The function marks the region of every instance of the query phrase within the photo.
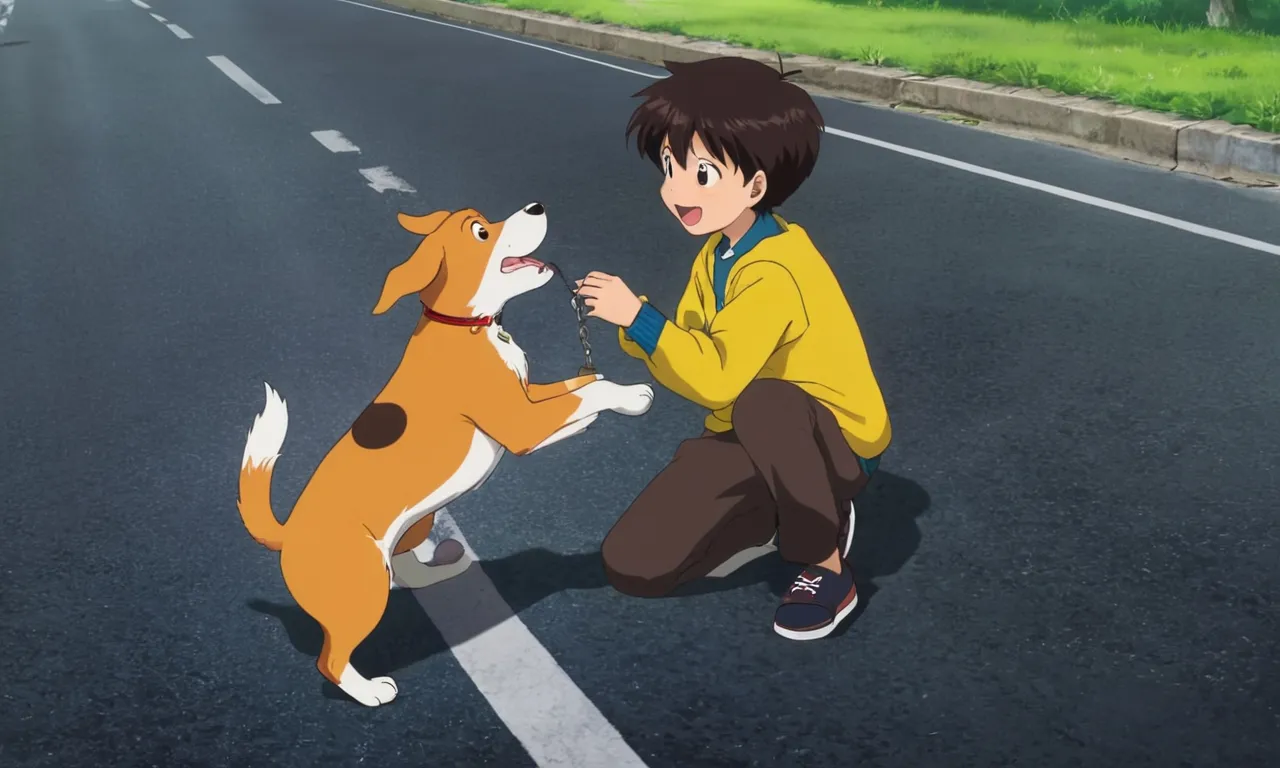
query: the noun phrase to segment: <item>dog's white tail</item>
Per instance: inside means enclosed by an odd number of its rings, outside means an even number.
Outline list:
[[[281,551],[284,541],[285,527],[277,520],[271,507],[270,494],[274,465],[279,457],[286,435],[288,424],[287,404],[269,384],[265,384],[266,403],[261,414],[257,415],[248,434],[240,469],[238,506],[244,525],[253,538],[273,551]]]

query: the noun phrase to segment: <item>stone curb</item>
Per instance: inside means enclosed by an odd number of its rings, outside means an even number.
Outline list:
[[[1216,120],[1202,121],[1039,89],[999,86],[949,77],[928,78],[900,69],[869,66],[801,55],[786,58],[786,67],[802,69],[795,82],[865,99],[957,113],[982,120],[1073,139],[1135,161],[1246,183],[1280,184],[1280,136]],[[608,24],[592,24],[550,14],[441,0],[386,0],[391,4],[437,16],[661,66],[665,60],[688,61],[723,55],[742,56],[777,65],[775,53],[666,34],[650,33]]]

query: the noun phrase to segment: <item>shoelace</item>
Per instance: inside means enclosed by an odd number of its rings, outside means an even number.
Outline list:
[[[820,584],[823,577],[821,575],[809,578],[806,573],[801,573],[797,578],[793,584],[790,591],[793,593],[799,591],[805,591],[816,596],[816,589]]]

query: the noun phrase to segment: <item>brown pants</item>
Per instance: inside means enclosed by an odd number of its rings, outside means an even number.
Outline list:
[[[777,532],[780,556],[789,561],[812,566],[825,560],[835,552],[846,506],[866,485],[868,478],[848,445],[831,411],[792,383],[767,379],[753,381],[734,403],[732,431],[717,434],[709,432],[681,443],[671,463],[655,477],[615,524],[602,544],[601,554],[608,580],[617,591],[640,597],[660,597],[682,584],[702,577],[739,551],[766,543]]]

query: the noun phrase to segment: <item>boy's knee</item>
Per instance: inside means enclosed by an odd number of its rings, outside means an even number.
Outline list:
[[[757,379],[748,385],[734,403],[732,420],[735,430],[740,433],[744,430],[751,432],[756,425],[775,425],[781,422],[798,420],[809,422],[809,395],[796,385],[779,379]]]
[[[652,555],[636,549],[633,543],[615,535],[611,532],[602,543],[601,554],[607,582],[618,592],[634,597],[661,597],[670,592],[674,584],[674,578],[654,567]]]

